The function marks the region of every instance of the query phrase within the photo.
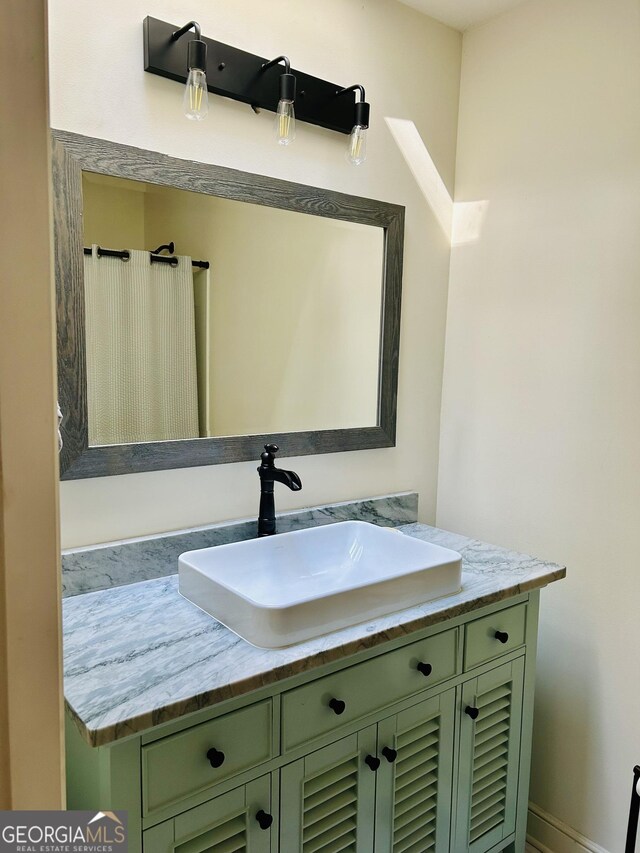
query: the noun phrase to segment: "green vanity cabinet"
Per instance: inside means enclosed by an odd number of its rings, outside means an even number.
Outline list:
[[[526,830],[539,592],[532,591],[480,608],[332,662],[104,746],[88,747],[74,723],[68,722],[68,807],[88,809],[129,808],[130,853],[409,853],[523,853]],[[225,760],[211,762],[212,751]]]
[[[461,671],[459,630],[452,628],[410,643],[368,660],[345,668],[284,693],[282,697],[282,750],[290,750],[336,730],[337,724],[343,725],[384,709],[408,697],[421,695],[424,691],[453,677]],[[344,704],[338,715],[331,713],[330,704],[333,700]]]
[[[521,738],[521,726],[523,695],[524,658],[520,657],[463,684],[461,690],[459,742],[460,746],[460,761],[458,771],[458,789],[455,826],[458,849],[467,849],[473,853],[484,853],[515,831]]]
[[[240,772],[256,768],[274,756],[273,715],[271,699],[266,699],[183,731],[142,746],[141,753],[142,777],[142,807],[144,816],[153,815],[194,795],[214,789],[215,785],[237,776]],[[213,765],[207,755],[210,750],[213,755]]]
[[[450,822],[453,775],[455,690],[451,689],[382,721],[378,726],[378,747],[381,763],[377,776],[375,821],[376,831],[375,853],[385,853],[401,851],[421,851],[425,853],[448,853],[450,844]]]
[[[454,690],[449,690],[315,752],[284,767],[281,772],[281,816],[280,853],[313,853],[332,849],[367,853],[403,850],[442,853],[449,850],[449,826],[454,736]]]
[[[373,725],[312,753],[284,767],[281,771],[281,810],[280,853],[317,853],[331,849],[367,853],[373,852],[374,834],[373,814],[375,793],[375,773],[364,760],[368,757],[376,763],[376,726]]]
[[[239,788],[219,796],[211,801],[143,832],[143,853],[218,853],[269,853],[276,848],[272,843],[273,823],[268,820],[271,816],[271,781],[268,775],[259,778]],[[262,819],[263,827],[259,823],[256,814]]]

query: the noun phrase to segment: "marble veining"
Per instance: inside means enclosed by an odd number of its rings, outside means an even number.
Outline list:
[[[86,740],[96,747],[297,674],[481,607],[544,586],[565,576],[564,567],[421,524],[413,523],[398,527],[403,533],[459,551],[463,558],[463,588],[459,593],[354,626],[285,649],[269,650],[254,648],[184,599],[177,593],[177,575],[151,580],[68,598],[63,604],[65,692],[68,707]]]
[[[179,555],[187,551],[251,539],[257,537],[257,520],[252,519],[217,524],[188,530],[62,552],[62,590],[65,597],[176,574]],[[279,514],[277,518],[278,532],[284,532],[349,520],[360,520],[391,527],[417,521],[418,496],[414,491],[368,499],[343,502]],[[256,481],[256,502],[258,493],[258,485]]]

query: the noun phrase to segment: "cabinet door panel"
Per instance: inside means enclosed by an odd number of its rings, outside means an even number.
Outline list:
[[[376,741],[376,726],[371,726],[286,766],[281,770],[281,818],[280,853],[371,853],[373,846],[373,815],[376,775],[364,762],[368,754],[375,755]]]
[[[468,850],[472,853],[484,853],[515,830],[519,763],[524,660],[520,658],[463,684],[460,726],[460,758],[457,821],[457,849]],[[470,707],[478,708],[478,717],[474,721],[464,710]]]
[[[376,853],[447,853],[449,848],[455,703],[455,690],[450,690],[379,723],[378,753],[382,761],[378,774],[376,797]],[[395,760],[391,762],[385,757],[384,749],[396,750]]]
[[[190,810],[143,833],[144,853],[270,853],[273,828],[262,830],[255,817],[260,809],[270,812],[270,776],[264,776],[198,807]]]

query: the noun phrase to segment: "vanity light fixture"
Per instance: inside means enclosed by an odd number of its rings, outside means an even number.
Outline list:
[[[336,94],[341,95],[345,93],[357,91],[361,99],[354,104],[354,124],[349,137],[347,148],[345,154],[347,161],[356,166],[360,165],[366,161],[367,131],[369,126],[370,112],[370,105],[365,99],[365,91],[362,85],[358,84],[347,88],[339,90]]]
[[[174,24],[147,16],[143,25],[144,70],[175,81],[186,82],[185,111],[189,118],[203,118],[207,109],[206,91],[247,104],[256,112],[266,109],[276,113],[276,137],[279,144],[286,146],[294,140],[297,120],[307,122],[350,136],[348,159],[357,166],[364,161],[369,112],[362,85],[343,88],[338,84],[292,69],[288,58],[283,55],[271,60],[201,35],[199,25],[193,20],[178,30]],[[196,38],[188,42],[180,37],[190,29],[194,29]]]
[[[195,21],[190,21],[178,30],[174,31],[171,37],[172,41],[176,41],[191,29],[195,30],[195,37],[188,42],[187,61],[188,74],[183,99],[184,115],[191,120],[203,120],[208,114],[208,92],[206,74],[206,67],[207,45],[202,39],[200,25]]]
[[[293,142],[296,134],[294,105],[296,93],[296,78],[290,69],[290,60],[285,56],[280,56],[262,65],[262,72],[284,61],[285,72],[280,75],[279,88],[279,99],[276,112],[275,127],[275,133],[278,144],[286,146]]]

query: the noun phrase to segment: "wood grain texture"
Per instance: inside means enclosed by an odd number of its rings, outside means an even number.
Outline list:
[[[287,456],[304,455],[395,446],[404,224],[404,207],[393,204],[271,178],[214,165],[176,159],[163,154],[61,131],[53,130],[54,233],[57,300],[59,399],[64,413],[63,428],[64,447],[61,457],[61,479],[73,479],[243,461],[257,459],[266,440],[286,446]],[[274,434],[206,438],[93,447],[88,444],[84,293],[82,255],[82,170],[299,212],[383,228],[384,232],[383,295],[381,330],[377,424],[369,427]]]
[[[64,440],[60,458],[60,473],[68,472],[88,447],[88,424],[85,346],[85,317],[82,244],[82,194],[80,165],[54,137],[52,147],[53,219],[54,233],[54,268],[55,272],[58,369],[58,401],[63,414],[62,429]]]

